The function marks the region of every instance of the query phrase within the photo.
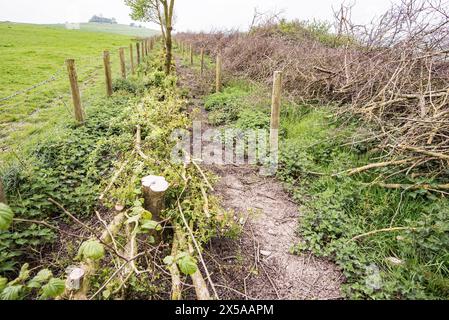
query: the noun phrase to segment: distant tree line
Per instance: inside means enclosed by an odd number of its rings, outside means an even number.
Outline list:
[[[95,15],[88,21],[91,23],[96,23],[113,24],[117,24],[117,20],[114,18],[107,18],[100,16]]]

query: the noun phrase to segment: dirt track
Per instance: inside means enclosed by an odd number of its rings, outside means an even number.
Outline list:
[[[332,263],[309,254],[299,256],[290,254],[290,247],[301,240],[296,232],[300,211],[279,182],[274,178],[261,177],[256,167],[245,166],[212,166],[206,167],[222,178],[216,186],[217,194],[222,201],[224,209],[233,210],[243,226],[243,232],[239,240],[216,239],[209,244],[205,256],[221,299],[285,299],[289,300],[304,299],[341,299],[340,289],[343,277],[336,266]],[[206,112],[202,104],[203,89],[196,71],[182,65],[177,58],[178,73],[181,86],[188,89],[191,108],[200,108],[203,122],[203,130],[208,128]]]

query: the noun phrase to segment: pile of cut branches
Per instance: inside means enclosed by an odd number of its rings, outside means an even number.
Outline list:
[[[339,105],[340,114],[353,114],[373,124],[374,129],[366,141],[375,141],[377,149],[392,157],[394,161],[408,160],[409,169],[418,168],[440,176],[448,169],[449,151],[449,3],[445,1],[423,0],[403,0],[369,25],[361,27],[350,22],[350,8],[343,7],[336,15],[336,32],[324,31],[318,37],[307,24],[298,22],[288,23],[275,17],[267,20],[247,33],[229,32],[219,32],[211,34],[178,34],[177,39],[204,48],[212,55],[221,52],[224,57],[224,67],[227,72],[269,84],[274,70],[284,70],[284,85],[290,94],[305,100]],[[322,41],[323,36],[333,37],[333,41]]]

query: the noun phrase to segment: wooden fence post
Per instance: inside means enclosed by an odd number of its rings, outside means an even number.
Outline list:
[[[270,145],[271,151],[277,152],[279,141],[280,114],[281,105],[282,85],[282,72],[277,70],[274,74],[273,84],[272,101],[272,109],[270,129]]]
[[[141,46],[141,51],[142,63],[145,56],[145,54],[144,41],[142,41]]]
[[[192,43],[190,46],[190,63],[192,67],[194,64],[194,51]]]
[[[112,85],[112,76],[110,60],[110,55],[109,51],[104,51],[104,62],[105,74],[106,84],[107,94],[108,96],[112,96],[113,92]]]
[[[151,38],[150,41],[150,50],[153,50],[154,48],[154,38]]]
[[[131,67],[131,71],[134,76],[135,73],[134,59],[133,50],[133,46],[134,45],[130,44],[130,57]]]
[[[120,62],[122,77],[124,79],[126,79],[126,68],[125,53],[124,48],[120,48],[119,50]]]
[[[140,43],[138,42],[136,43],[137,59],[137,65],[140,65],[141,61],[140,52]]]
[[[6,196],[4,190],[2,180],[0,177],[0,203],[8,204],[7,203]]]
[[[72,97],[74,108],[75,119],[80,123],[84,123],[84,112],[81,104],[81,100],[79,88],[78,83],[78,79],[75,67],[75,60],[73,59],[67,59],[66,62],[71,89]]]
[[[201,67],[200,65],[201,70],[200,73],[202,77],[204,73],[204,48],[201,48]]]
[[[221,91],[222,89],[222,58],[221,53],[218,53],[218,54],[216,58],[216,91],[217,93]]]

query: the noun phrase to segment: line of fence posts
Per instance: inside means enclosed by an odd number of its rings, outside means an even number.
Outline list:
[[[283,74],[282,71],[275,71],[273,75],[272,102],[271,109],[270,132],[270,149],[274,157],[277,157],[279,144],[280,115],[282,98],[282,78]],[[222,66],[223,62],[222,55],[219,51],[216,58],[216,91],[217,93],[221,92],[222,88]],[[203,75],[204,69],[204,48],[201,48],[201,75]]]
[[[81,97],[75,63],[75,59],[67,59],[66,64],[70,85],[74,110],[75,119],[79,124],[83,124],[85,120],[85,113],[81,101]],[[112,79],[112,75],[110,53],[107,49],[103,53],[103,60],[105,73],[106,91],[108,97],[112,96],[113,92]],[[154,38],[149,39],[145,39],[141,42],[136,42],[137,64],[138,66],[142,62],[145,55],[149,55],[150,48],[153,49],[154,45]],[[121,75],[124,80],[127,76],[125,52],[125,48],[119,48],[119,52]],[[136,67],[134,59],[133,48],[133,43],[129,47],[130,57],[131,73],[134,75],[136,71]],[[6,200],[3,198],[3,190],[0,184],[0,200]]]

